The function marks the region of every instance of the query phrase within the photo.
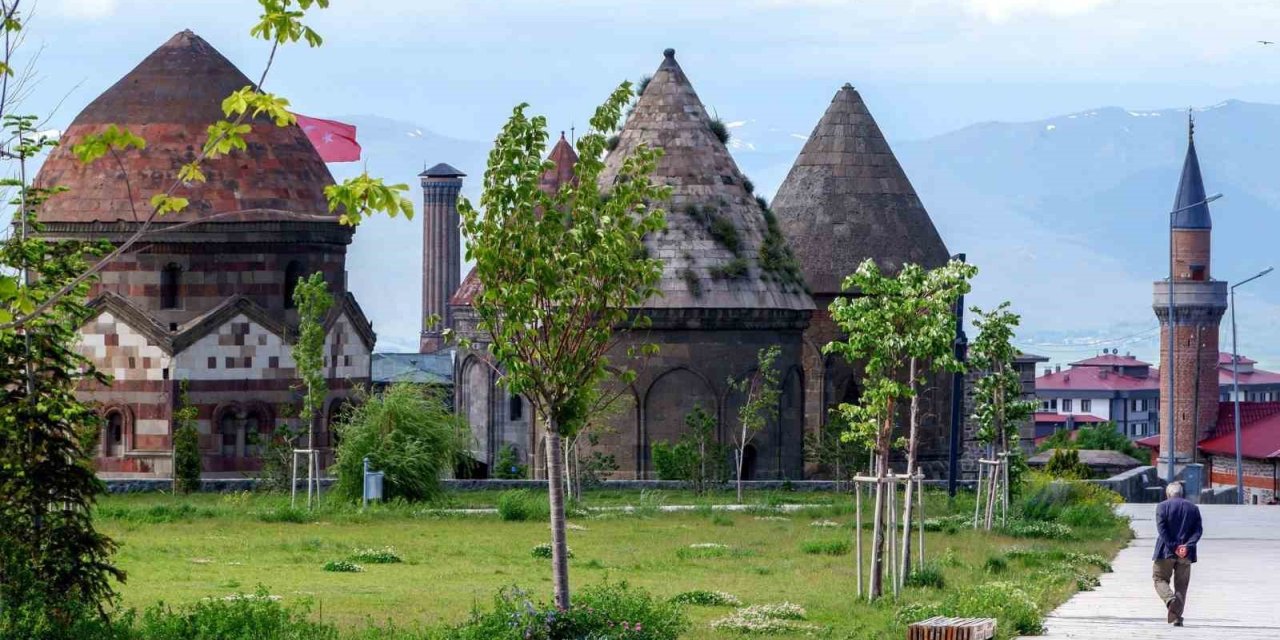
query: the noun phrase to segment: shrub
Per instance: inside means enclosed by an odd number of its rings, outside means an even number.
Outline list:
[[[635,94],[638,97],[644,94],[652,79],[652,75],[644,75],[637,84]]]
[[[615,134],[608,137],[606,141],[606,149],[609,151],[614,151],[619,144],[620,140],[620,135]]]
[[[945,588],[945,578],[943,572],[939,566],[932,564],[927,564],[914,570],[906,577],[905,585],[909,587],[941,589]]]
[[[951,534],[955,534],[961,529],[971,526],[972,522],[972,517],[964,514],[954,514],[952,515],[926,519],[922,525],[925,531],[941,531]]]
[[[1123,500],[1118,494],[1092,482],[1056,480],[1043,474],[1034,474],[1018,506],[1018,511],[1025,520],[1062,522],[1071,526],[1086,527],[1110,527],[1119,525],[1124,518],[1115,513],[1114,507]]]
[[[508,443],[503,445],[497,453],[492,476],[497,479],[522,479],[527,477],[527,467],[519,462],[518,454],[514,445]]]
[[[718,280],[742,278],[748,275],[749,271],[749,263],[745,258],[737,257],[724,264],[712,268],[710,272],[713,278]]]
[[[199,438],[195,422],[197,415],[197,408],[190,405],[187,393],[188,383],[184,379],[180,384],[180,407],[173,412],[175,421],[179,426],[174,434],[173,446],[175,491],[182,493],[188,493],[200,490],[201,458],[199,447]]]
[[[392,564],[404,562],[402,558],[393,547],[385,547],[381,549],[361,549],[353,551],[349,558],[352,562],[363,562],[369,564]]]
[[[557,640],[563,638],[600,638],[639,640],[675,640],[689,627],[680,605],[655,599],[646,592],[623,583],[606,583],[585,588],[575,594],[573,606],[566,611],[532,600],[522,591],[513,587],[502,590],[496,597],[492,611],[474,611],[470,621],[435,634],[441,640]]]
[[[730,137],[730,133],[727,127],[723,121],[717,117],[710,119],[708,124],[710,131],[721,144],[728,144]]]
[[[679,559],[702,559],[726,557],[744,557],[752,555],[749,550],[735,548],[719,543],[695,543],[683,548],[677,549],[676,554]]]
[[[1081,591],[1091,591],[1100,585],[1100,581],[1098,577],[1091,574],[1084,573],[1082,574],[1077,574],[1075,578],[1077,589]]]
[[[696,298],[700,298],[703,292],[701,279],[697,275],[692,269],[687,267],[680,270],[680,274],[691,294]],[[662,443],[655,443],[655,445]]]
[[[551,559],[553,556],[553,549],[551,543],[545,542],[534,546],[531,550],[531,557],[543,559]],[[571,548],[566,547],[566,557],[571,558],[574,556]]]
[[[549,505],[545,498],[524,489],[506,491],[499,495],[497,503],[497,510],[500,519],[504,521],[533,521],[549,519]]]
[[[720,591],[693,590],[679,593],[671,599],[672,603],[699,606],[742,606],[739,598],[731,594]]]
[[[735,521],[730,517],[722,513],[714,512],[711,517],[710,520],[713,525],[722,526],[735,526]]]
[[[684,416],[686,430],[677,443],[655,442],[652,446],[654,467],[660,479],[685,481],[698,494],[704,493],[712,484],[725,481],[728,477],[728,447],[716,441],[716,419],[698,403]]]
[[[282,604],[277,598],[260,589],[255,595],[238,595],[220,599],[208,599],[174,610],[161,603],[148,609],[144,614],[132,637],[136,640],[337,640],[338,630],[330,624],[311,621],[307,605],[290,607]]]
[[[363,572],[364,570],[362,566],[353,562],[342,560],[328,561],[323,567],[323,570],[328,572],[351,573]]]
[[[1010,582],[992,582],[963,588],[949,594],[939,602],[910,604],[901,608],[896,616],[899,622],[905,624],[936,616],[963,617],[996,617],[1001,630],[1010,630],[1016,635],[1039,635],[1043,630],[1039,606],[1027,592]]]
[[[369,458],[372,468],[384,473],[385,498],[415,501],[434,499],[441,494],[439,479],[465,457],[468,430],[464,420],[447,407],[439,391],[401,382],[370,398],[346,414],[336,427],[341,438],[337,453],[335,493],[350,500],[359,500],[363,492],[363,458]]]
[[[848,541],[844,540],[811,540],[800,543],[802,552],[812,555],[830,555],[835,556],[848,554],[850,551],[850,545]]]
[[[748,194],[754,194],[755,186],[753,182],[748,178],[744,176],[742,181],[742,185]]]
[[[708,229],[712,237],[720,244],[736,256],[741,252],[742,242],[737,228],[729,218],[718,213],[713,212],[708,214]]]
[[[1007,569],[1007,561],[1005,557],[1001,556],[989,556],[985,562],[983,568],[985,572],[992,574],[999,574],[1004,573]]]
[[[1080,460],[1078,450],[1072,449],[1054,449],[1044,468],[1045,473],[1057,478],[1070,479],[1089,479],[1092,474],[1091,469]]]

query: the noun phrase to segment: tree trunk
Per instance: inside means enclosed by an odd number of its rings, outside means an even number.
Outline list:
[[[745,447],[739,447],[736,453],[736,487],[737,503],[743,504],[743,483],[742,478],[743,468],[743,464],[745,453]]]
[[[552,536],[552,562],[554,601],[556,607],[561,610],[568,610],[570,603],[570,595],[568,574],[565,510],[564,505],[564,486],[561,438],[554,420],[549,420],[546,445],[547,455],[547,474],[550,508],[550,520]]]
[[[889,507],[886,498],[886,486],[884,480],[888,471],[894,409],[894,403],[890,401],[884,418],[884,422],[877,437],[876,454],[877,459],[875,472],[877,480],[876,491],[876,502],[873,527],[872,560],[870,586],[870,598],[875,599],[883,595],[883,583],[885,540],[885,512]]]
[[[914,478],[916,467],[918,440],[918,430],[920,410],[920,401],[917,386],[917,359],[912,357],[909,364],[909,378],[908,383],[913,392],[910,403],[910,418],[906,474],[908,478],[904,491],[902,546],[899,579],[904,580],[909,573],[911,565],[911,554],[910,535],[912,526]]]

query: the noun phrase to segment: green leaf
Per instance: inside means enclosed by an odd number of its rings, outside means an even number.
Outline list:
[[[161,216],[171,213],[176,213],[184,210],[188,207],[189,203],[188,199],[164,194],[155,194],[150,200],[150,204],[157,214]]]
[[[146,141],[141,137],[115,124],[110,124],[101,133],[85,135],[78,144],[73,145],[72,150],[73,154],[84,164],[90,164],[112,151],[124,151],[131,148],[143,150],[146,146]]]
[[[400,195],[409,189],[407,184],[386,185],[381,178],[373,178],[365,172],[359,176],[348,179],[339,184],[326,187],[325,194],[329,204],[329,211],[340,213],[340,223],[351,226],[355,226],[365,219],[375,214],[384,213],[390,217],[404,216],[411,220],[414,214],[412,203]]]

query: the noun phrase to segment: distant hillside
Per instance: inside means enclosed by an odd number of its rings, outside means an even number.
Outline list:
[[[1093,353],[1105,346],[1156,358],[1155,321],[1150,305],[1152,283],[1167,271],[1167,218],[1186,146],[1185,110],[1134,111],[1117,108],[1102,108],[1033,122],[979,124],[927,140],[894,143],[894,149],[952,252],[965,252],[982,271],[970,301],[985,306],[1010,298],[1024,315],[1024,346],[1063,361]],[[1280,106],[1230,101],[1196,111],[1197,144],[1208,190],[1226,194],[1212,206],[1215,221],[1214,276],[1228,280],[1251,274],[1273,263],[1274,238],[1280,238],[1280,180],[1276,180],[1275,159],[1280,149]],[[350,257],[351,284],[375,324],[381,350],[415,349],[420,298],[421,224],[378,219],[361,227]],[[369,116],[337,117],[358,126],[368,168],[382,177],[411,184],[416,202],[421,198],[416,175],[426,165],[446,161],[467,173],[463,194],[476,198],[489,143],[446,138],[421,126]],[[731,147],[737,162],[765,195],[773,194],[810,131],[786,131],[754,123],[734,123]],[[1251,295],[1241,295],[1241,350],[1265,362],[1280,364],[1280,348],[1271,337],[1280,335],[1280,276],[1250,285]],[[360,165],[330,165],[338,176],[354,174]],[[1074,350],[1059,348],[1064,341],[1081,345]]]

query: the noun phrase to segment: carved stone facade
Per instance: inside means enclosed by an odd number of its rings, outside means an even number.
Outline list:
[[[280,423],[303,429],[296,419],[302,388],[291,353],[299,319],[291,297],[298,280],[322,272],[336,301],[324,322],[327,333],[324,362],[330,386],[324,414],[318,418],[316,446],[330,453],[329,423],[357,386],[368,384],[375,335],[354,298],[346,291],[345,256],[353,234],[328,212],[322,191],[333,179],[302,130],[257,120],[246,138],[249,148],[207,163],[205,184],[180,186],[175,194],[191,198],[191,209],[153,222],[144,242],[106,267],[90,295],[94,316],[82,327],[79,350],[114,379],[108,385],[84,384],[77,395],[100,406],[104,426],[97,469],[115,477],[168,477],[172,472],[173,411],[179,406],[182,385],[197,412],[203,470],[207,476],[238,476],[256,471],[261,465],[259,454]],[[135,203],[114,168],[104,161],[87,165],[77,161],[66,144],[53,151],[37,178],[37,184],[67,186],[68,192],[52,197],[39,213],[47,238],[124,241],[143,224],[146,195],[169,187],[210,124],[222,118],[221,97],[252,83],[205,41],[189,31],[177,34],[79,114],[63,136],[72,142],[113,122],[147,138],[147,149],[122,152],[121,162],[139,196]]]

